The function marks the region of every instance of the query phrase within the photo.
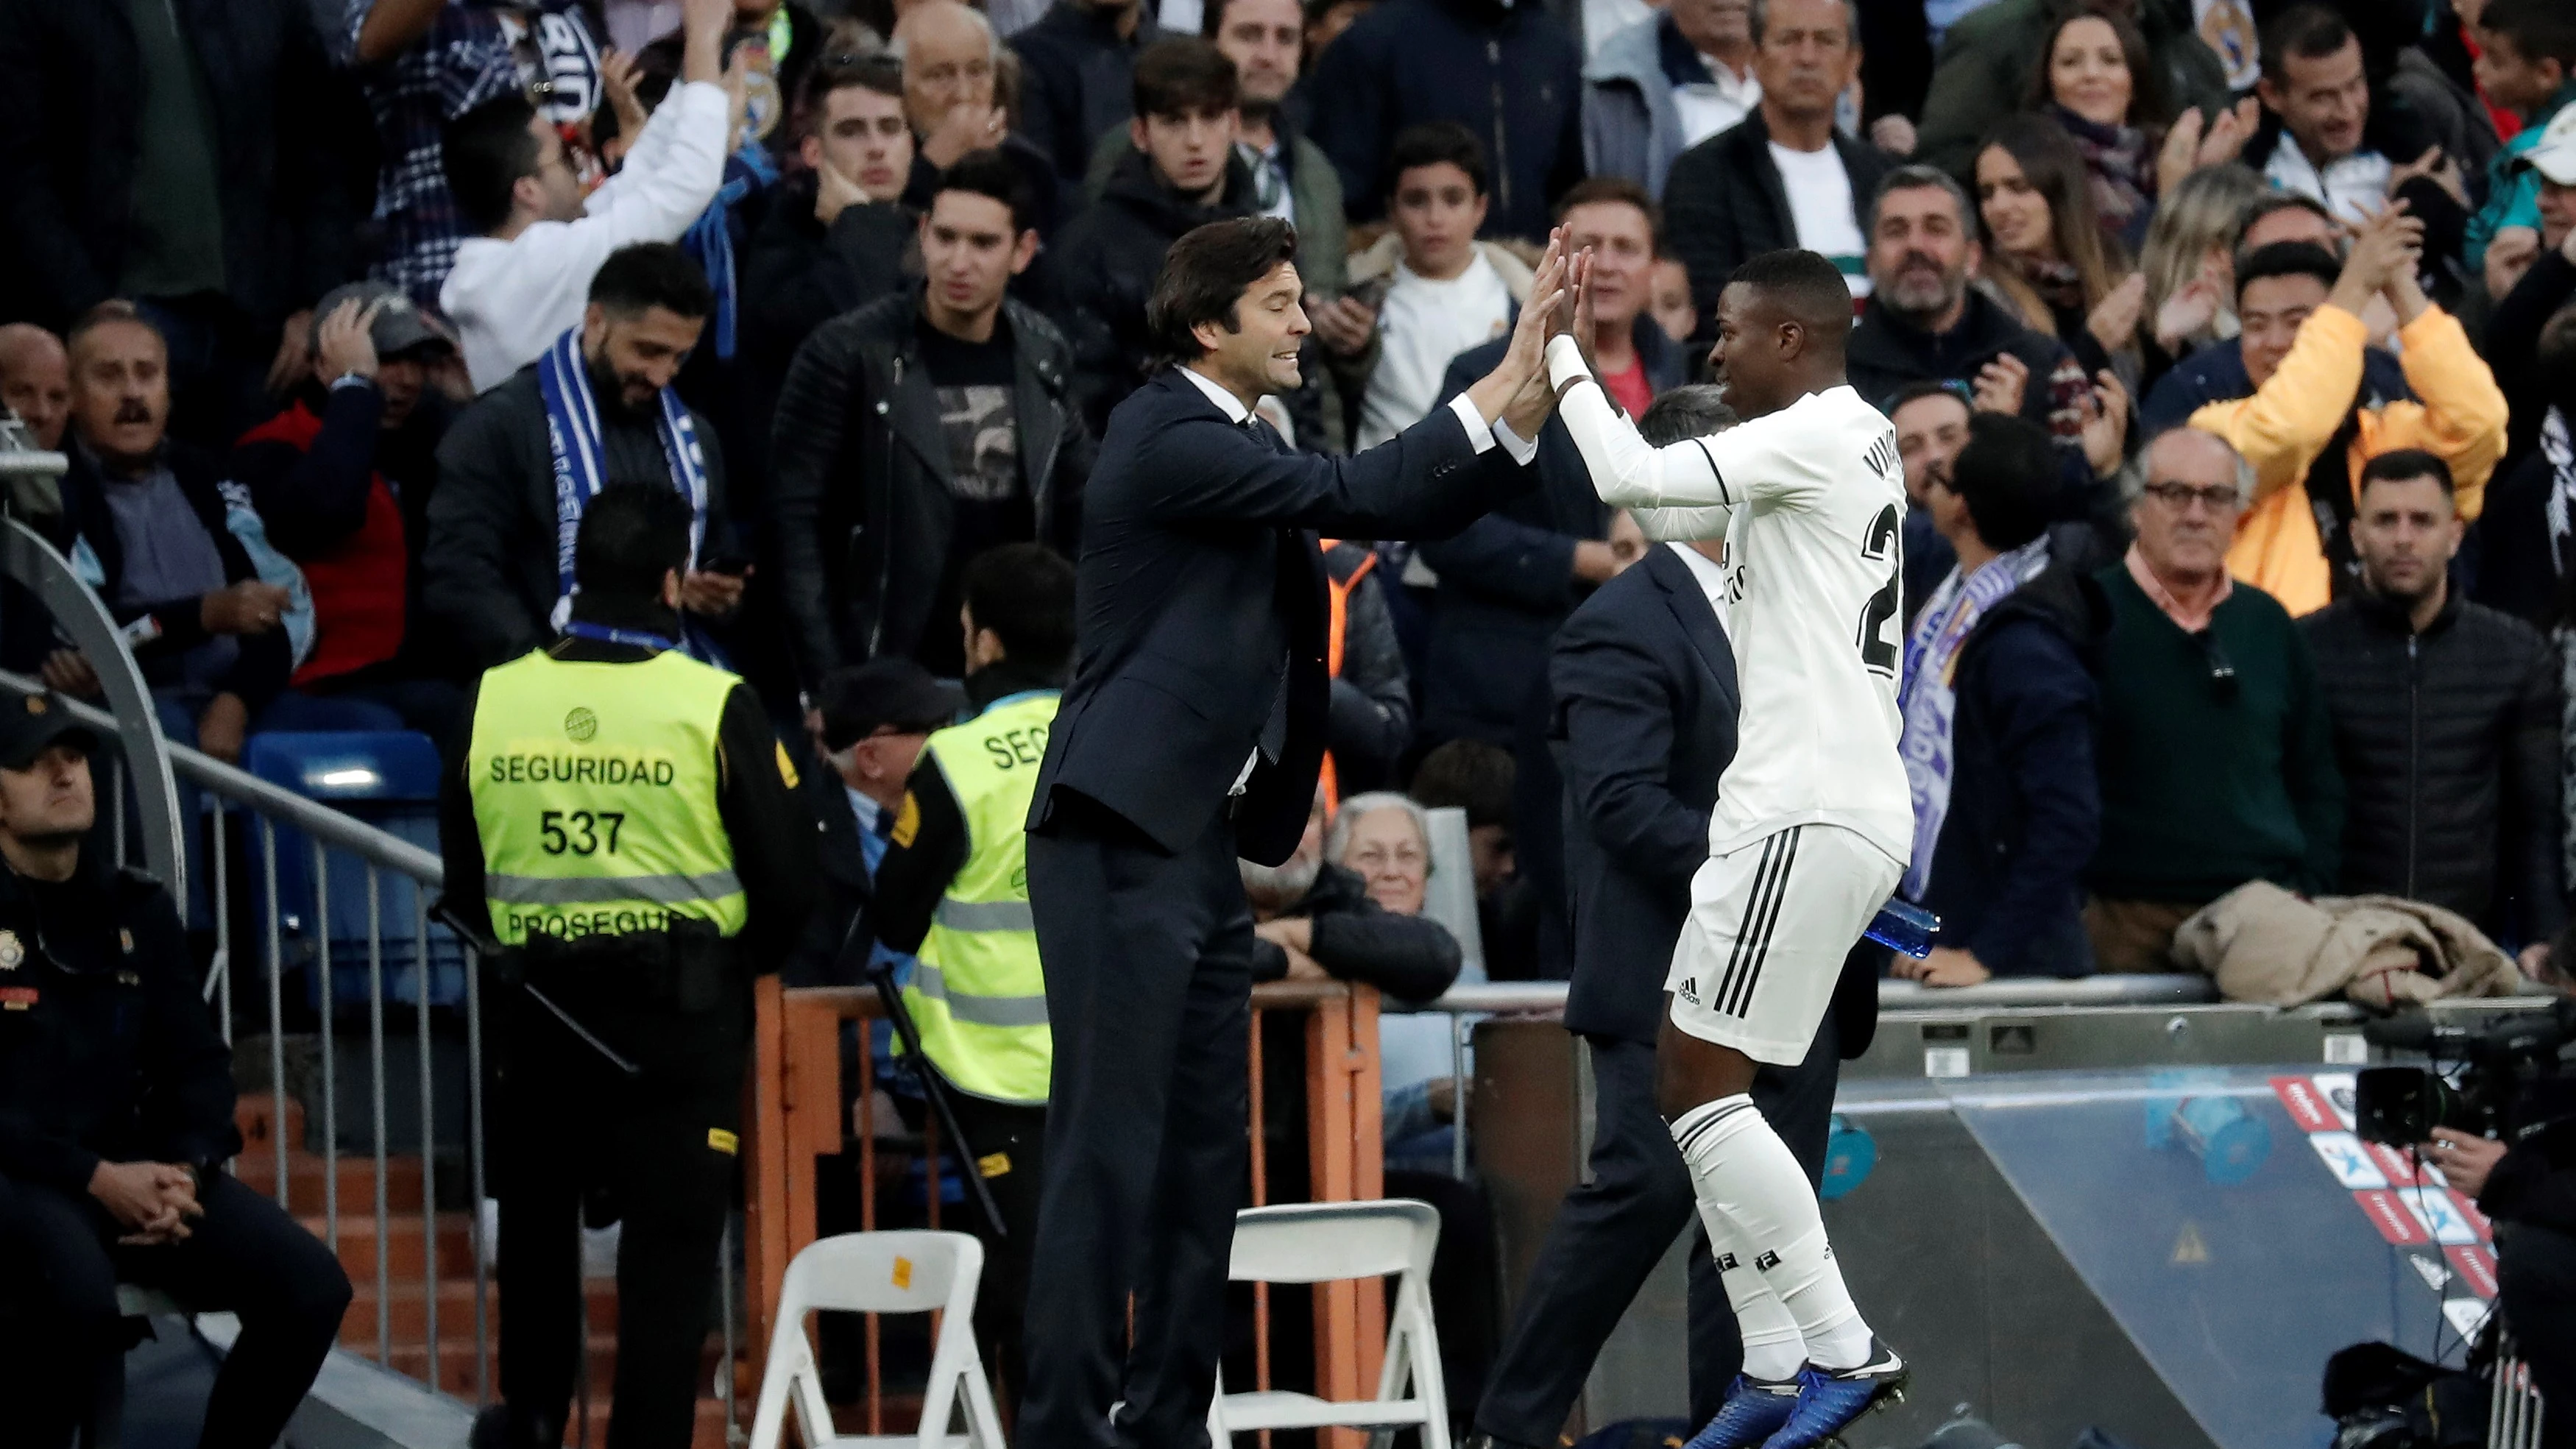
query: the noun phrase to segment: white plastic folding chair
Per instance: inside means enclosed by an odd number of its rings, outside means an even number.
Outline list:
[[[1268,1429],[1347,1427],[1373,1429],[1381,1445],[1395,1428],[1419,1426],[1424,1449],[1452,1449],[1445,1391],[1428,1283],[1440,1227],[1436,1209],[1416,1199],[1282,1205],[1244,1210],[1238,1216],[1230,1263],[1233,1281],[1296,1285],[1397,1275],[1381,1377],[1373,1400],[1335,1402],[1304,1393],[1273,1391],[1226,1394],[1220,1377],[1207,1423],[1214,1447],[1225,1449],[1231,1434]]]
[[[797,1254],[787,1271],[752,1430],[749,1449],[779,1449],[791,1402],[800,1422],[802,1443],[810,1449],[1005,1449],[999,1417],[970,1323],[983,1261],[982,1245],[970,1235],[935,1231],[889,1231],[824,1237]],[[803,1321],[815,1310],[879,1313],[942,1313],[918,1430],[912,1435],[843,1436],[836,1433]],[[950,1434],[952,1409],[963,1409],[965,1434]]]

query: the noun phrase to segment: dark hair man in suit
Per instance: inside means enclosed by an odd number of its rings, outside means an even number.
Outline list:
[[[1236,858],[1275,866],[1295,851],[1310,812],[1325,740],[1327,581],[1313,532],[1378,539],[1441,536],[1534,483],[1531,439],[1550,404],[1539,347],[1568,270],[1559,248],[1543,263],[1515,345],[1493,373],[1383,446],[1338,459],[1290,452],[1254,407],[1300,384],[1299,349],[1308,332],[1290,224],[1257,216],[1200,226],[1172,245],[1148,307],[1148,332],[1168,366],[1112,412],[1087,494],[1078,577],[1076,666],[1054,724],[1029,824],[1028,879],[1055,1041],[1044,1194],[1027,1315],[1028,1383],[1019,1433],[1048,1446],[1182,1446],[1200,1442],[1223,1334],[1228,1251],[1245,1161],[1247,1001],[1255,936]]]
[[[1574,965],[1564,1024],[1589,1047],[1596,1100],[1589,1180],[1570,1190],[1543,1242],[1513,1325],[1476,1412],[1474,1449],[1553,1444],[1603,1344],[1674,1239],[1695,1222],[1693,1180],[1656,1105],[1655,1043],[1665,1012],[1664,977],[1690,903],[1691,879],[1708,856],[1709,822],[1721,775],[1737,749],[1735,660],[1722,622],[1721,542],[1650,544],[1639,562],[1603,585],[1568,617],[1552,646],[1549,739],[1566,781],[1566,867],[1574,926]],[[1875,961],[1851,966],[1803,1064],[1759,1069],[1752,1092],[1813,1180],[1820,1182],[1839,1057],[1864,1050],[1875,1023]],[[1732,1311],[1703,1239],[1696,1238],[1690,1263],[1690,1393],[1694,1423],[1713,1419],[1744,1352]],[[1640,418],[1639,436],[1656,447],[1714,434],[1736,420],[1714,385],[1668,390]]]

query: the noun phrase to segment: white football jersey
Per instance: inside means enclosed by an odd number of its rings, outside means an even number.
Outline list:
[[[1856,831],[1905,866],[1910,856],[1914,820],[1909,788],[1899,752],[1903,474],[1892,423],[1848,386],[1838,386],[1715,435],[1656,450],[1644,443],[1595,386],[1569,389],[1560,410],[1603,499],[1632,509],[1648,537],[1726,537],[1729,605],[1725,622],[1737,663],[1741,702],[1737,750],[1721,781],[1711,825],[1711,853],[1722,854],[1794,825],[1826,822]]]

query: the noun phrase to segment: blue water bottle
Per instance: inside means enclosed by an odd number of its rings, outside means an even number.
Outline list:
[[[1901,898],[1891,898],[1879,911],[1864,933],[1868,938],[1917,959],[1928,957],[1940,929],[1940,918],[1935,914]]]

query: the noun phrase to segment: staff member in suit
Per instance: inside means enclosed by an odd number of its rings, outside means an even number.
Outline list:
[[[1722,773],[1737,749],[1735,661],[1723,625],[1719,541],[1651,545],[1641,561],[1598,589],[1558,631],[1549,670],[1553,700],[1549,736],[1566,781],[1566,852],[1574,928],[1574,965],[1564,1021],[1590,1048],[1596,1103],[1589,1178],[1569,1191],[1539,1250],[1508,1337],[1477,1410],[1471,1449],[1554,1445],[1601,1347],[1675,1237],[1695,1224],[1693,1182],[1655,1102],[1655,1041],[1667,1008],[1662,984],[1689,906],[1691,879],[1707,856],[1709,820]],[[1841,1044],[1847,1056],[1864,1048],[1875,1024],[1875,971],[1849,967],[1807,1059],[1795,1068],[1763,1067],[1752,1094],[1814,1179],[1820,1179]],[[1694,1423],[1713,1419],[1743,1355],[1732,1313],[1702,1238],[1695,1234],[1690,1271],[1690,1391]],[[1667,392],[1640,419],[1640,435],[1657,447],[1713,433],[1734,421],[1714,386],[1694,385]]]
[[[1534,483],[1530,443],[1549,404],[1539,337],[1564,287],[1565,259],[1550,253],[1504,362],[1458,398],[1379,447],[1339,459],[1294,453],[1252,411],[1264,397],[1299,386],[1298,349],[1308,333],[1291,225],[1261,216],[1203,225],[1174,243],[1148,306],[1148,330],[1169,365],[1112,413],[1090,483],[1078,573],[1076,663],[1054,724],[1029,821],[1028,877],[1055,1045],[1042,1203],[1027,1316],[1028,1387],[1019,1432],[1031,1444],[1181,1449],[1200,1444],[1220,1347],[1229,1244],[1246,1155],[1248,995],[1255,935],[1236,857],[1277,865],[1296,849],[1312,805],[1326,733],[1328,589],[1315,532],[1374,539],[1442,536]]]

